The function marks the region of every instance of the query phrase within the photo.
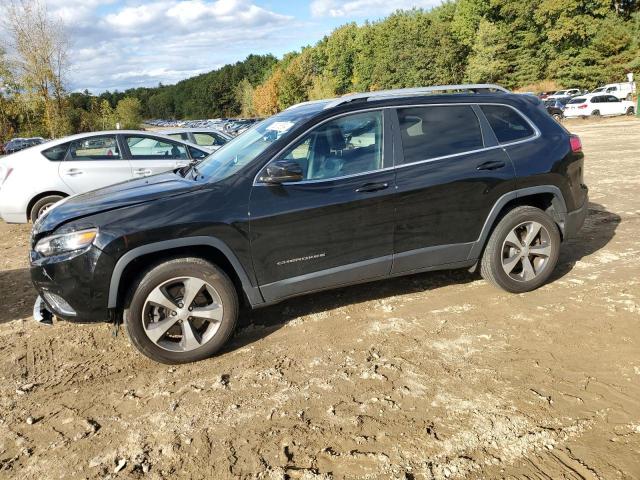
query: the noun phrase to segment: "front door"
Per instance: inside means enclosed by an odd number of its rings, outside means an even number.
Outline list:
[[[65,184],[76,194],[100,188],[131,179],[132,175],[131,165],[123,156],[115,135],[103,135],[86,137],[72,142],[64,160],[60,162],[59,174]]]
[[[469,105],[404,107],[397,110],[399,135],[398,149],[403,153],[397,156],[397,197],[396,202],[397,214],[393,269],[394,273],[418,271],[433,267],[467,261],[474,242],[478,239],[484,223],[491,209],[500,196],[514,188],[514,169],[507,154],[497,145],[497,141],[479,110]]]
[[[148,176],[172,170],[189,164],[190,158],[185,146],[176,142],[142,134],[128,134],[123,136],[125,145],[128,149],[134,178]]]
[[[324,123],[310,131],[273,161],[284,159],[298,162],[303,172],[303,180],[276,185],[268,185],[256,180],[250,199],[250,225],[251,247],[256,275],[265,300],[271,301],[302,293],[370,279],[385,277],[390,272],[393,246],[394,211],[392,196],[394,191],[394,173],[392,169],[392,147],[385,133],[388,122],[384,119],[389,113],[379,110],[342,116]]]

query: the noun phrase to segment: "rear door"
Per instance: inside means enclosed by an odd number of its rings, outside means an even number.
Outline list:
[[[492,207],[501,196],[514,188],[514,169],[508,156],[498,143],[478,107],[470,105],[429,105],[397,109],[396,127],[398,132],[396,176],[397,194],[396,205],[397,217],[394,241],[393,273],[416,271],[438,265],[454,264],[467,260],[474,242],[479,238],[484,223]]]
[[[121,147],[115,135],[88,136],[71,142],[64,161],[60,162],[58,172],[64,183],[75,193],[80,193],[132,179],[132,171],[130,163],[123,155]]]
[[[142,134],[124,134],[123,138],[128,157],[130,159],[134,178],[143,177],[152,175],[172,170],[186,165],[190,162],[190,157],[186,146],[170,140]]]
[[[317,126],[272,161],[283,159],[298,162],[303,172],[303,181],[272,185],[256,182],[251,192],[250,205],[251,247],[255,270],[264,299],[271,301],[293,295],[363,280],[385,277],[390,272],[393,246],[394,214],[394,172],[392,168],[392,146],[389,140],[389,113],[381,109],[342,116]]]

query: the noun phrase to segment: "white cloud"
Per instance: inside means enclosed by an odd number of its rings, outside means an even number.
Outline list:
[[[312,15],[316,17],[367,17],[367,18],[384,16],[398,9],[425,8],[430,8],[442,4],[441,0],[416,0],[412,1],[406,0],[349,0],[345,1],[335,0],[312,0],[310,7]]]
[[[294,41],[296,22],[293,18],[258,6],[251,0],[150,0],[144,3],[132,0],[44,0],[50,14],[63,20],[70,34],[72,49],[69,56],[72,66],[69,76],[69,87],[73,90],[88,89],[95,92],[141,86],[154,86],[159,83],[168,84],[238,61],[250,53],[267,53],[274,50],[275,46]]]

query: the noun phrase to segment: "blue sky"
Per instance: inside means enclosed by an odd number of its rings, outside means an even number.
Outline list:
[[[338,26],[351,21],[377,20],[400,8],[422,7],[427,8],[440,4],[441,0],[313,0],[305,1],[259,0],[43,0],[52,18],[60,18],[66,26],[71,40],[71,69],[66,82],[71,90],[89,90],[96,93],[106,90],[123,89],[139,86],[155,86],[160,82],[167,84],[241,60],[251,53],[259,54],[272,53],[278,56],[316,42]]]

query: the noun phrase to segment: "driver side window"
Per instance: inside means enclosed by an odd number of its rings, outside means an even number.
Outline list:
[[[383,128],[382,111],[376,111],[350,115],[338,118],[321,125],[313,130],[286,151],[277,160],[295,161],[300,167],[303,173],[303,180],[326,180],[334,178],[377,170],[382,168]]]

